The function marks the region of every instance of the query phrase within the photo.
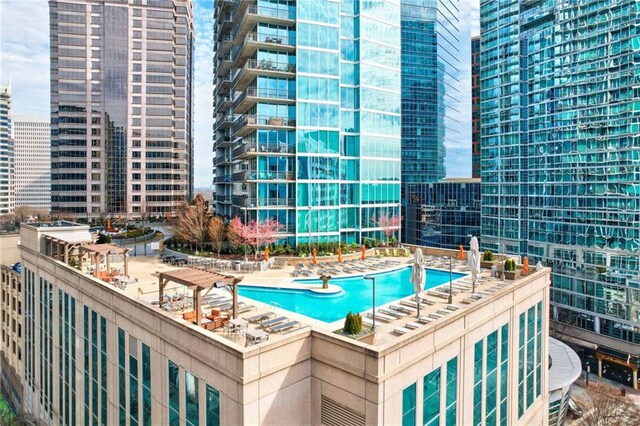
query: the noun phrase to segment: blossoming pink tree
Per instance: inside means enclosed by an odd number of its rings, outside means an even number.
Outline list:
[[[271,219],[259,222],[254,220],[245,225],[236,217],[229,222],[229,240],[235,244],[246,244],[254,247],[254,256],[257,260],[257,255],[260,247],[273,243],[277,240],[278,233],[282,230],[283,226],[276,219]]]
[[[403,217],[396,215],[392,215],[391,217],[383,216],[378,218],[377,224],[383,231],[387,239],[386,243],[389,244],[389,238],[393,236],[395,232],[400,229],[399,228]]]

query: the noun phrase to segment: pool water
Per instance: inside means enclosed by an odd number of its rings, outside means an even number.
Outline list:
[[[372,306],[372,281],[360,277],[336,278],[331,279],[329,283],[342,287],[343,291],[336,294],[319,294],[306,290],[260,287],[239,286],[239,295],[267,304],[279,306],[287,310],[326,322],[333,322],[344,318],[349,311],[354,313],[369,310]],[[376,277],[376,307],[386,304],[413,294],[413,285],[410,281],[411,266],[397,270],[375,274],[368,274]],[[449,272],[427,269],[425,289],[430,289],[439,285],[449,282]],[[317,286],[323,283],[318,279],[295,280],[296,283]],[[465,274],[453,273],[451,278],[455,280],[465,276]]]

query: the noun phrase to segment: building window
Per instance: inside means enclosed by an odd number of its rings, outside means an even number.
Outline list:
[[[475,343],[474,354],[474,401],[473,424],[477,426],[482,424],[482,403],[483,369],[483,353],[484,339],[483,339]]]
[[[179,366],[168,359],[169,401],[169,422],[170,426],[180,426],[180,416],[179,385]]]
[[[198,393],[198,378],[188,371],[185,371],[185,397],[186,419],[187,426],[199,426],[199,416]]]
[[[541,394],[542,344],[542,301],[535,306],[530,307],[527,311],[520,314],[519,321],[520,328],[519,333],[519,353],[518,394],[518,417],[520,418],[525,412]]]
[[[426,426],[439,425],[440,421],[440,367],[424,377],[423,386],[423,424]]]
[[[220,399],[218,390],[214,388],[207,384],[206,387],[206,426],[220,426]]]
[[[402,417],[402,426],[415,426],[416,422],[416,384],[414,383],[408,387],[403,390]]]
[[[474,425],[482,425],[484,420],[485,425],[506,425],[508,413],[506,402],[508,379],[508,323],[499,328],[475,344],[474,357]]]
[[[458,366],[457,363],[458,359],[455,357],[447,362],[446,373],[446,389],[445,404],[446,426],[452,426],[456,425],[457,413],[456,414],[457,404],[456,405],[457,397],[457,370]]]
[[[119,424],[126,424],[127,415],[126,406],[126,372],[125,331],[118,327],[118,358],[119,392]]]
[[[143,404],[143,425],[148,426],[152,425],[151,418],[151,369],[150,348],[146,344],[142,343],[142,382]]]

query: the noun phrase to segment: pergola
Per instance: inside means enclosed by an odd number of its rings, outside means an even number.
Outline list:
[[[63,262],[69,264],[71,253],[83,244],[92,242],[90,241],[70,241],[55,237],[55,236],[45,234],[41,237],[45,240],[45,254]]]
[[[201,290],[210,290],[211,288],[232,287],[233,306],[232,317],[236,319],[237,315],[238,284],[244,278],[218,274],[198,269],[185,268],[159,273],[159,304],[162,308],[165,287],[170,281],[184,286],[193,291],[194,302],[194,309],[196,313],[196,320],[198,325],[201,325]]]
[[[110,262],[109,255],[122,255],[124,263],[124,275],[128,276],[128,253],[131,249],[124,248],[111,244],[86,244],[79,246],[80,256],[80,264],[85,254],[89,256],[91,263],[95,268],[93,272],[95,277],[99,276],[99,269],[102,260],[106,258],[106,267],[107,273],[110,273]]]

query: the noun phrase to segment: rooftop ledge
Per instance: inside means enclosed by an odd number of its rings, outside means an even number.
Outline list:
[[[163,289],[166,303],[161,309],[158,304],[159,287],[158,277],[177,268],[162,263],[160,259],[148,257],[129,258],[128,278],[119,282],[108,283],[93,276],[90,270],[75,271],[93,281],[138,302],[205,336],[210,337],[236,351],[249,353],[273,345],[279,345],[291,338],[296,339],[313,331],[324,338],[342,341],[346,345],[360,347],[366,352],[373,351],[382,355],[386,350],[401,344],[405,344],[432,332],[464,315],[474,309],[492,301],[549,273],[549,268],[537,272],[532,267],[529,275],[512,280],[491,277],[491,271],[483,269],[476,283],[476,292],[472,293],[471,275],[452,281],[452,304],[448,303],[448,282],[420,294],[420,316],[416,315],[418,303],[413,295],[376,307],[376,331],[361,341],[333,333],[342,327],[343,319],[328,323],[240,296],[238,314],[235,330],[227,325],[232,313],[232,292],[224,287],[211,286],[203,296],[202,309],[204,318],[215,309],[222,320],[213,328],[214,319],[204,319],[198,327],[188,313],[193,311],[193,297],[188,286],[169,282]],[[293,266],[245,275],[244,280],[262,286],[271,285],[278,288],[295,288],[300,286],[292,282],[291,273]],[[412,265],[412,257],[379,259],[388,262],[386,269],[374,271],[379,273]],[[441,257],[426,255],[424,267],[449,271],[449,262]],[[466,261],[452,260],[452,272],[470,274]],[[361,313],[364,321],[363,330],[371,326],[371,310]],[[278,321],[272,321],[282,317],[287,319]],[[234,275],[224,272],[229,278]]]

